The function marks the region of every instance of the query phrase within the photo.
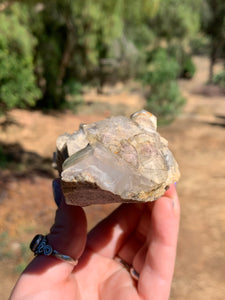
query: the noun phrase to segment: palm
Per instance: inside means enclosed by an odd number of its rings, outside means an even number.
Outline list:
[[[92,261],[83,270],[73,274],[63,284],[59,283],[58,285],[51,286],[43,291],[39,290],[39,295],[40,299],[54,299],[58,300],[65,299],[65,294],[67,300],[83,300],[111,299],[115,300],[116,299],[139,299],[136,289],[135,284],[127,271],[115,261],[111,259],[88,252],[92,257]],[[95,266],[99,266],[97,272]],[[128,293],[131,297],[127,298]],[[33,299],[30,295],[29,299]]]
[[[171,217],[171,213],[174,214],[170,199],[163,197],[154,203],[137,205],[123,205],[110,216],[89,233],[86,249],[74,274],[80,285],[80,289],[81,299],[90,299],[90,295],[92,300],[103,299],[154,299],[152,292],[159,279],[165,282],[164,294],[163,298],[154,298],[157,299],[165,299],[168,297],[173,271],[178,224],[177,220]],[[133,279],[127,269],[114,258],[119,257],[129,265],[134,267],[140,275],[138,282]],[[145,281],[149,276],[149,281]]]
[[[118,299],[138,299],[135,284],[127,270],[120,265],[116,262],[114,260],[91,253],[92,257],[87,267],[76,274],[76,278],[79,283],[79,294],[81,295],[81,299],[91,299],[95,300],[100,299],[111,299],[113,300]],[[127,297],[128,294],[132,295],[132,298]]]

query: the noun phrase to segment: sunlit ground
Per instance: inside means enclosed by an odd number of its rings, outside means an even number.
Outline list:
[[[224,137],[225,119],[225,103],[224,95],[216,88],[212,86],[204,86],[207,78],[208,62],[205,58],[195,58],[199,70],[192,81],[180,81],[180,86],[184,95],[188,100],[182,115],[171,124],[160,128],[160,132],[169,142],[170,147],[179,163],[182,175],[181,179],[177,186],[181,203],[181,223],[176,266],[174,279],[172,287],[171,299],[212,300],[224,300],[225,288],[224,284],[225,264],[225,245],[224,241],[225,231],[225,208],[224,195],[225,161],[224,157],[225,141]],[[11,115],[17,123],[0,132],[0,153],[1,157],[0,174],[0,259],[1,263],[0,274],[1,280],[0,299],[8,299],[10,292],[20,273],[32,256],[28,248],[30,241],[36,233],[47,233],[53,221],[56,206],[52,199],[51,182],[53,177],[58,175],[51,167],[51,158],[57,136],[67,131],[71,132],[77,129],[80,123],[96,121],[114,114],[129,114],[143,107],[144,103],[137,86],[131,88],[118,84],[114,89],[108,89],[99,99],[94,90],[85,95],[86,105],[82,105],[75,116],[72,112],[45,114],[20,110],[13,110]],[[86,209],[90,228],[113,209],[113,206],[93,206]]]

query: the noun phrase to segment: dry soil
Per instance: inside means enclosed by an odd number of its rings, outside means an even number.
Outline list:
[[[225,160],[224,156],[225,144],[225,98],[219,89],[213,86],[206,86],[208,66],[208,60],[204,58],[195,58],[198,70],[193,80],[189,81],[180,81],[180,87],[187,100],[183,113],[170,125],[160,128],[161,134],[168,139],[170,147],[179,163],[182,175],[181,179],[177,186],[181,204],[181,219],[176,266],[171,295],[171,300],[223,300],[225,296],[225,191]],[[47,232],[53,221],[56,207],[52,199],[51,184],[52,178],[57,175],[51,168],[51,156],[55,146],[56,137],[66,131],[71,132],[77,129],[80,123],[85,123],[96,121],[111,115],[121,113],[126,115],[143,107],[145,101],[138,92],[138,88],[134,87],[132,92],[122,85],[118,85],[112,89],[107,89],[104,95],[98,96],[94,90],[85,95],[86,104],[81,107],[76,115],[70,112],[46,114],[37,111],[13,110],[11,114],[17,124],[11,125],[4,131],[0,131],[0,147],[7,147],[9,153],[17,153],[16,159],[17,169],[0,170],[0,258],[1,262],[0,275],[1,280],[0,299],[8,299],[11,290],[22,269],[31,256],[28,250],[28,244],[34,234]],[[86,209],[90,228],[98,221],[109,213],[115,206],[93,206]]]

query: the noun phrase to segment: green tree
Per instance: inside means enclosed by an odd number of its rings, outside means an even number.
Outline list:
[[[122,20],[120,14],[120,1],[112,2],[101,1],[95,2],[89,0],[83,1],[70,1],[66,0],[60,1],[49,1],[39,3],[33,7],[32,14],[32,30],[38,41],[36,49],[36,55],[37,71],[40,83],[42,83],[43,98],[39,104],[46,107],[57,107],[65,101],[65,87],[69,81],[70,85],[72,80],[83,80],[87,78],[98,65],[99,59],[104,55],[104,49],[108,47],[111,41],[121,34],[122,26]]]
[[[33,56],[33,48],[35,44],[35,40],[28,29],[27,20],[28,13],[24,6],[22,11],[16,4],[13,8],[6,12],[5,11],[0,14],[0,89],[0,112],[4,113],[8,110],[14,107],[24,107],[34,105],[36,100],[41,96],[40,92],[36,85],[34,73]]]
[[[72,86],[71,82],[90,80],[98,78],[102,81],[102,60],[113,58],[112,45],[116,39],[121,38],[126,32],[127,25],[132,23],[141,24],[144,17],[157,10],[159,0],[141,0],[130,5],[130,1],[126,0],[107,1],[103,0],[93,2],[92,0],[79,0],[75,1],[63,0],[49,0],[38,3],[32,8],[31,26],[34,34],[38,40],[38,44],[36,48],[36,55],[37,73],[39,78],[39,82],[43,93],[43,99],[38,103],[42,106],[49,107],[57,107],[65,101],[65,93],[68,92],[68,87]],[[137,9],[133,9],[134,4]]]
[[[200,3],[204,0],[169,0],[165,1],[157,0],[142,0],[138,1],[122,0],[100,0],[96,1],[88,0],[49,0],[37,1],[19,0],[15,1],[11,0],[1,1],[0,10],[5,17],[14,17],[12,12],[16,6],[20,14],[18,31],[22,26],[26,34],[17,34],[18,39],[29,39],[30,50],[30,71],[35,67],[35,74],[37,78],[37,85],[43,94],[38,103],[39,107],[50,108],[58,108],[65,102],[66,94],[71,93],[83,82],[100,82],[101,86],[105,81],[104,63],[108,61],[116,61],[117,67],[109,70],[118,81],[124,76],[135,76],[139,71],[140,65],[143,69],[141,73],[146,73],[146,68],[157,65],[160,59],[167,64],[167,62],[162,55],[155,56],[153,65],[152,60],[149,65],[146,59],[161,47],[165,47],[170,66],[174,65],[171,59],[175,60],[179,65],[179,70],[177,74],[187,74],[191,77],[194,72],[194,67],[186,50],[189,39],[199,30],[199,15]],[[163,89],[175,90],[176,78],[171,79],[173,84],[164,84]],[[162,83],[158,82],[151,82],[153,90]],[[35,78],[32,73],[27,83],[32,81],[35,87]],[[156,73],[164,78],[165,74],[156,68]],[[28,10],[25,18],[21,22],[21,15]],[[129,72],[133,59],[133,72]],[[40,93],[29,98],[37,99]],[[116,44],[119,49],[120,54],[116,53]],[[18,20],[18,13],[13,12]],[[160,86],[157,92],[159,94]]]
[[[223,58],[225,66],[225,54],[224,56],[225,50],[225,4],[224,0],[203,0],[202,5],[202,29],[205,34],[209,37],[210,43],[210,59],[209,78],[209,82],[212,82],[214,73],[214,67],[215,63],[218,58]]]

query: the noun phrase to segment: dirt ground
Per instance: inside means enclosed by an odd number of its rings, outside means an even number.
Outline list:
[[[172,286],[171,300],[223,300],[225,293],[225,200],[225,160],[224,156],[225,142],[225,97],[216,87],[204,85],[207,79],[208,63],[207,59],[198,57],[195,60],[198,70],[196,75],[192,81],[180,81],[180,86],[187,102],[182,114],[171,124],[159,129],[160,133],[166,138],[180,166],[182,176],[177,186],[181,205],[181,219],[177,258],[174,278]],[[58,175],[51,169],[51,157],[55,147],[56,137],[66,131],[71,132],[77,129],[80,123],[87,123],[99,120],[114,114],[129,114],[143,107],[144,100],[137,91],[138,87],[134,86],[131,92],[121,85],[117,85],[113,90],[107,89],[105,94],[100,96],[93,90],[85,96],[86,103],[75,116],[72,112],[45,114],[34,111],[16,110],[12,111],[11,115],[17,123],[0,132],[0,146],[14,155],[17,168],[0,169],[0,259],[1,263],[0,274],[0,300],[8,299],[10,292],[16,281],[20,272],[31,258],[28,248],[29,242],[36,233],[45,233],[53,222],[56,206],[52,200],[51,183],[53,177]],[[114,205],[92,206],[86,209],[90,228],[113,209]]]

